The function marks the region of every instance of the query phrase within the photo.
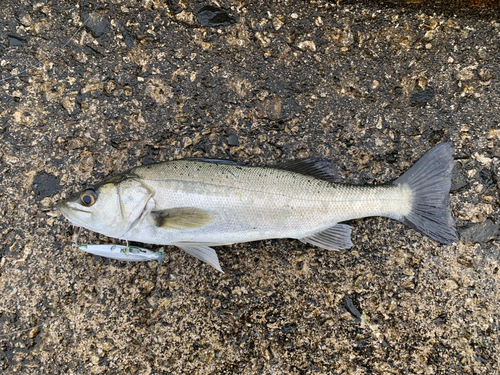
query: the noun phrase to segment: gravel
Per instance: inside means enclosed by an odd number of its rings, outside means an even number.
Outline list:
[[[500,373],[499,294],[500,241],[499,236],[500,143],[500,22],[493,12],[432,7],[403,3],[314,1],[243,2],[224,0],[214,3],[196,1],[26,2],[3,0],[0,12],[0,243],[0,368],[3,374],[406,374],[491,374]],[[386,183],[400,176],[428,149],[443,141],[453,141],[457,161],[450,204],[462,239],[451,246],[442,246],[399,223],[382,217],[353,221],[353,249],[333,253],[292,240],[270,240],[217,248],[224,275],[175,248],[167,248],[164,261],[134,264],[95,257],[72,248],[74,230],[52,207],[71,193],[133,166],[184,157],[224,158],[263,166],[308,156],[332,159],[339,180],[349,183]],[[80,243],[110,243],[115,240],[83,230]]]

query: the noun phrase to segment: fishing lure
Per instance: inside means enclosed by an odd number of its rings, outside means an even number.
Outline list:
[[[117,260],[126,261],[148,261],[155,260],[159,263],[162,261],[164,253],[163,248],[157,252],[136,246],[126,246],[114,244],[82,244],[76,246],[80,250],[92,254]]]

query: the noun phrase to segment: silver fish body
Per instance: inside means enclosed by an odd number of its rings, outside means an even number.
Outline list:
[[[213,250],[208,247],[273,238],[295,238],[331,250],[351,247],[350,227],[339,222],[370,216],[384,216],[399,220],[442,243],[451,243],[457,239],[449,208],[449,191],[453,162],[451,145],[445,142],[431,150],[404,175],[391,184],[376,186],[360,186],[334,183],[327,163],[320,158],[287,163],[273,167],[252,167],[230,162],[209,160],[180,160],[137,167],[102,182],[58,204],[57,208],[73,223],[108,236],[138,242],[163,245],[176,245],[191,254],[213,265]]]

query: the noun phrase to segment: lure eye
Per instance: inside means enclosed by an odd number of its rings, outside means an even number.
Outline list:
[[[97,196],[96,192],[92,189],[87,189],[81,193],[80,198],[82,205],[87,206],[92,206],[95,202],[97,198]]]

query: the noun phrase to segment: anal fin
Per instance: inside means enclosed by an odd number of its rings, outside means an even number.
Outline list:
[[[302,242],[307,243],[329,250],[333,250],[338,251],[338,250],[351,248],[353,244],[351,240],[351,235],[352,229],[349,225],[343,224],[336,224],[336,225],[320,232],[315,233],[307,237],[300,239]]]
[[[190,255],[210,265],[219,271],[223,273],[218,258],[217,254],[215,250],[207,246],[185,246],[175,245]]]

